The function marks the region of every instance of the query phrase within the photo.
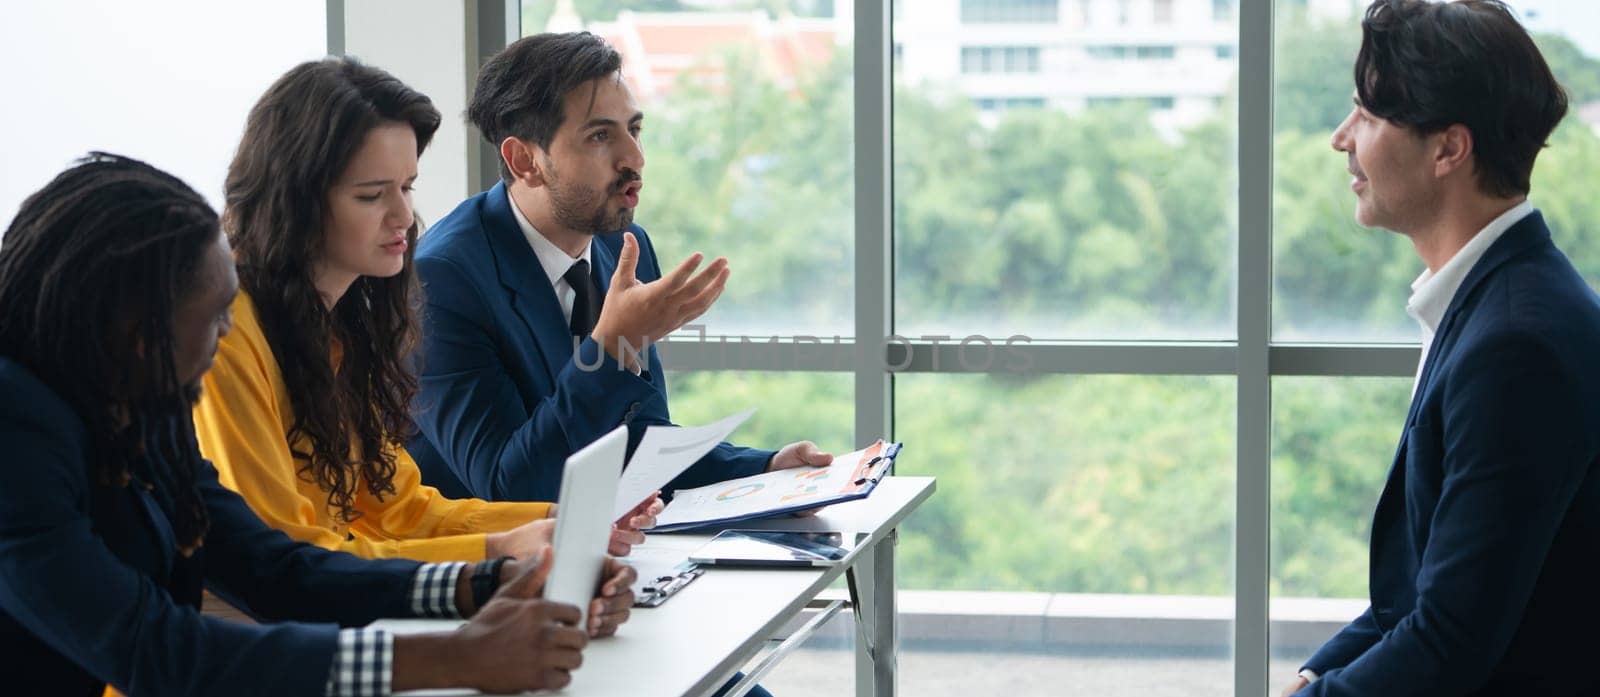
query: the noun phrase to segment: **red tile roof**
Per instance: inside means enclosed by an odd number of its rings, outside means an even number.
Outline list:
[[[625,75],[643,100],[669,92],[682,74],[690,73],[698,83],[715,86],[723,83],[723,69],[717,62],[700,60],[708,52],[729,47],[753,49],[761,69],[781,84],[792,84],[810,67],[828,61],[838,42],[829,20],[771,19],[759,13],[644,13],[622,12],[615,22],[597,24],[589,27],[623,53]]]

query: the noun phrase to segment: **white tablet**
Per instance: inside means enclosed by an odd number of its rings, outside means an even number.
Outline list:
[[[547,600],[575,605],[580,609],[579,629],[586,627],[587,609],[597,590],[613,523],[611,514],[626,453],[628,433],[626,426],[620,426],[568,458],[564,468],[554,539],[554,561],[543,593]]]

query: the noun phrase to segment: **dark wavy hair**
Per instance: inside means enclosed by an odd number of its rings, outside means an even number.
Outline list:
[[[1506,198],[1528,192],[1535,159],[1568,109],[1568,98],[1530,36],[1500,0],[1458,0],[1442,3],[1419,0],[1378,0],[1369,7],[1362,22],[1363,38],[1353,71],[1356,88],[1361,105],[1374,115],[1425,135],[1437,133],[1454,124],[1464,124],[1472,134],[1477,180],[1482,192]]]
[[[25,200],[0,242],[0,353],[23,365],[66,402],[85,423],[90,480],[109,486],[126,486],[132,481],[149,487],[173,525],[179,551],[187,555],[200,545],[210,521],[195,483],[202,464],[190,419],[192,395],[176,373],[173,318],[181,302],[196,290],[196,272],[208,248],[218,242],[218,217],[204,199],[180,179],[138,160],[95,151]]]
[[[502,141],[509,136],[528,140],[547,150],[564,118],[564,96],[577,87],[605,77],[619,74],[622,62],[620,53],[601,38],[588,32],[540,34],[519,39],[488,60],[480,70],[466,115],[497,153]],[[503,160],[500,164],[501,178],[508,183],[512,180],[510,172]]]
[[[345,521],[354,521],[358,481],[375,497],[393,493],[394,457],[391,446],[401,446],[412,429],[407,409],[418,385],[409,360],[417,342],[417,316],[420,297],[412,256],[420,226],[411,225],[403,270],[392,278],[360,277],[329,311],[313,282],[314,265],[324,252],[329,192],[371,131],[383,123],[400,122],[414,129],[420,156],[442,120],[430,100],[385,71],[349,58],[331,58],[298,65],[275,82],[253,108],[226,179],[223,224],[234,246],[241,286],[251,295],[286,385],[295,417],[288,436],[301,476],[328,491],[328,503]],[[301,437],[311,446],[309,452],[291,445]],[[338,367],[330,361],[335,346],[342,352]]]

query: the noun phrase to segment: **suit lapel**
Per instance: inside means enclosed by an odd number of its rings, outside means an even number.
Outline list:
[[[609,285],[617,265],[617,258],[607,246],[603,244],[600,236],[594,236],[591,241],[591,254],[593,273],[602,298],[609,290]]]
[[[496,264],[496,271],[501,285],[510,291],[512,307],[534,338],[549,376],[553,380],[572,359],[573,349],[570,332],[559,303],[538,259],[515,219],[504,183],[499,183],[487,194],[482,223]]]
[[[1510,227],[1484,254],[1468,273],[1449,304],[1429,349],[1427,362],[1422,369],[1406,421],[1407,430],[1414,424],[1424,396],[1430,386],[1437,366],[1441,364],[1454,346],[1456,327],[1475,291],[1487,277],[1511,259],[1531,248],[1549,242],[1550,234],[1540,212],[1535,211]]]
[[[1387,556],[1393,551],[1391,546],[1404,538],[1390,533],[1396,517],[1402,514],[1404,502],[1395,498],[1402,496],[1404,490],[1405,466],[1410,430],[1409,423],[1403,431],[1393,461],[1378,502],[1374,510],[1369,551],[1369,594],[1372,598],[1391,597],[1393,579],[1379,574],[1379,570],[1394,568]]]
[[[175,566],[177,547],[175,533],[168,518],[149,492],[140,485],[127,487],[132,492],[144,514],[146,526],[157,536],[155,545],[161,557],[158,575],[164,581],[169,578]]]
[[[1449,304],[1429,349],[1427,362],[1422,368],[1418,382],[1386,482],[1374,515],[1370,570],[1384,568],[1383,556],[1391,551],[1387,545],[1399,539],[1384,535],[1384,531],[1403,508],[1403,501],[1393,499],[1403,495],[1405,476],[1405,465],[1410,433],[1417,419],[1439,365],[1443,364],[1454,347],[1460,318],[1464,315],[1476,290],[1487,277],[1512,258],[1533,247],[1549,241],[1549,232],[1539,212],[1535,211],[1508,229],[1484,254],[1469,272]],[[1368,579],[1375,597],[1385,579],[1380,579],[1375,573]]]

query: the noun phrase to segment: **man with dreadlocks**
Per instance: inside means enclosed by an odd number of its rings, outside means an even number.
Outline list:
[[[362,559],[291,540],[265,525],[200,456],[189,417],[201,377],[232,321],[228,309],[239,287],[230,252],[213,209],[183,182],[140,161],[96,153],[67,170],[25,201],[0,243],[0,451],[7,455],[0,463],[0,668],[8,694],[98,694],[108,685],[134,695],[377,695],[393,690],[457,686],[499,693],[564,686],[586,642],[576,608],[539,599],[550,555],[503,562],[493,596],[470,583],[475,564]],[[383,616],[470,616],[461,632],[399,637],[361,626]],[[216,589],[264,620],[319,623],[239,624],[198,613],[202,584]],[[608,615],[626,617],[633,571],[612,563],[602,589]]]

